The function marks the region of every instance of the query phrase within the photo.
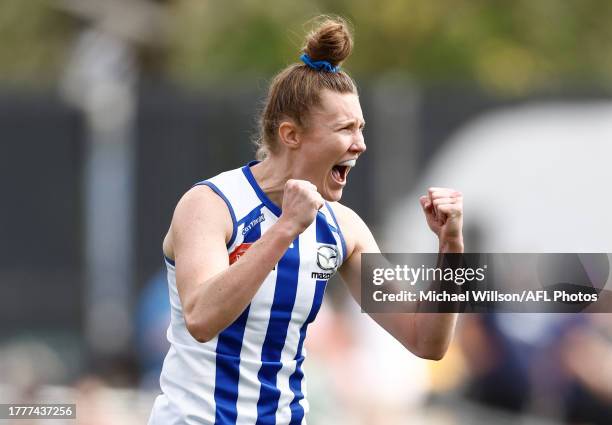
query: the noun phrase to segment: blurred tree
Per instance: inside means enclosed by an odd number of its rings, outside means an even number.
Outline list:
[[[49,84],[57,79],[60,73],[68,51],[72,37],[72,26],[73,22],[62,15],[55,12],[49,0],[1,0],[0,5],[0,81],[15,83],[13,82],[41,85]]]
[[[486,0],[385,0],[320,0],[316,2],[286,2],[281,0],[217,2],[204,2],[200,0],[176,0],[174,4],[172,50],[168,62],[170,72],[181,79],[200,82],[212,79],[238,78],[242,76],[269,76],[286,63],[297,59],[297,53],[304,31],[304,21],[322,12],[338,14],[349,18],[356,28],[356,54],[349,59],[347,67],[361,78],[381,76],[387,74],[401,75],[421,83],[451,82],[477,82],[490,89],[520,94],[533,89],[570,83],[607,84],[612,80],[612,57],[605,48],[612,40],[612,27],[606,24],[612,19],[612,3],[600,0],[569,0],[562,2],[554,0],[518,0],[511,2],[493,2]]]
[[[605,85],[612,82],[612,57],[607,48],[612,42],[612,2],[601,0],[516,0],[512,2],[492,2],[488,0],[318,0],[310,2],[289,2],[281,0],[236,0],[225,2],[205,0],[169,0],[164,2],[169,18],[168,41],[164,46],[163,67],[172,78],[194,84],[209,84],[222,80],[240,81],[246,78],[268,78],[285,65],[297,59],[307,20],[321,13],[339,14],[348,18],[356,28],[356,53],[348,61],[347,68],[360,78],[399,75],[422,84],[444,82],[478,83],[489,89],[520,94],[536,89],[580,84]],[[49,7],[49,0],[4,0],[0,5],[0,78],[37,79],[55,75],[70,39],[70,21]]]

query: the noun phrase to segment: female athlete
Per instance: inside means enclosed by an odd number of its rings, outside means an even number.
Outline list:
[[[361,253],[380,251],[368,227],[355,212],[339,203],[350,171],[366,148],[362,131],[365,125],[354,80],[338,67],[352,51],[352,39],[344,20],[326,17],[307,37],[300,63],[291,64],[273,79],[261,119],[261,135],[257,161],[194,185],[179,201],[163,246],[167,264],[172,318],[167,334],[171,344],[160,378],[162,393],[155,401],[149,424],[302,424],[308,411],[303,370],[305,330],[318,314],[328,278],[337,271],[359,303]],[[456,320],[456,314],[386,314],[371,314],[378,323],[414,354],[427,359],[441,359],[450,343]],[[432,188],[420,199],[429,227],[438,236],[441,252],[462,252],[462,194],[446,188]]]

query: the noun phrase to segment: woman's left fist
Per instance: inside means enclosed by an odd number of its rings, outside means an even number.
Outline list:
[[[463,247],[463,237],[462,233],[463,217],[463,196],[461,192],[448,188],[430,187],[427,195],[421,196],[419,200],[425,214],[427,222],[430,228],[438,237],[441,247],[447,245],[457,245]]]

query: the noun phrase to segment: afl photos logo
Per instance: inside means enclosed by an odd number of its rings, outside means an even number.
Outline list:
[[[328,245],[321,245],[317,250],[317,264],[320,269],[327,271],[335,271],[338,266],[338,252],[336,247]]]

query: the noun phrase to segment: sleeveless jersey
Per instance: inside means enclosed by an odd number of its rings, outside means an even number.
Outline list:
[[[303,344],[308,326],[315,318],[321,305],[327,281],[335,272],[345,258],[346,248],[341,232],[331,207],[327,203],[317,214],[312,224],[294,240],[272,271],[268,274],[249,305],[237,319],[213,339],[205,343],[199,343],[187,331],[175,279],[174,262],[166,258],[171,308],[171,321],[166,335],[171,345],[165,360],[160,379],[162,394],[156,398],[148,425],[195,424],[257,424],[304,424],[308,406],[304,373],[302,367],[306,354]],[[280,208],[271,202],[257,183],[250,169],[255,161],[241,168],[226,172],[200,183],[208,186],[222,198],[228,206],[233,222],[233,232],[227,246],[230,263],[234,262],[277,221],[281,213]]]

